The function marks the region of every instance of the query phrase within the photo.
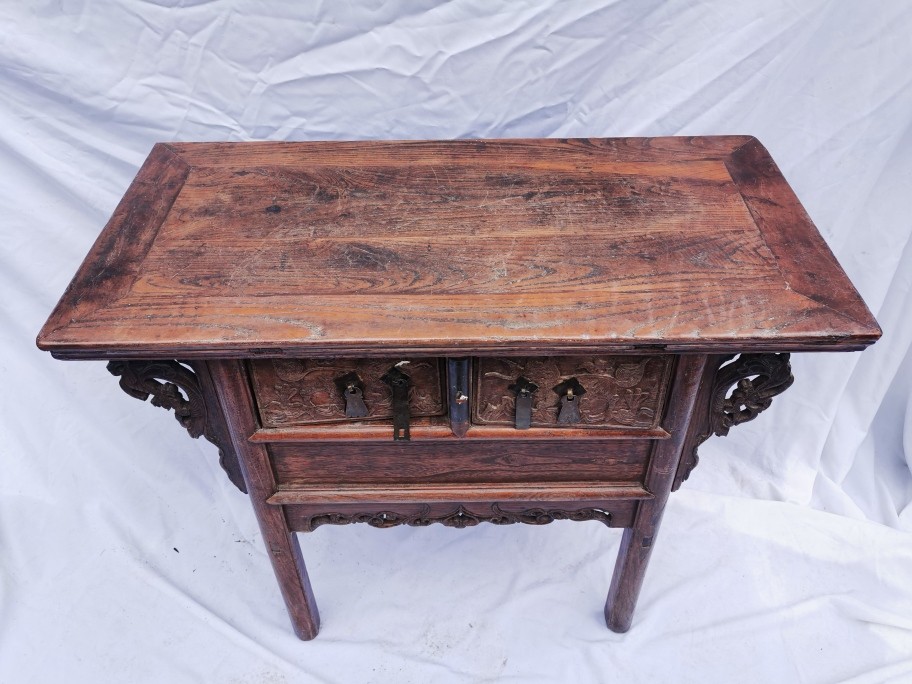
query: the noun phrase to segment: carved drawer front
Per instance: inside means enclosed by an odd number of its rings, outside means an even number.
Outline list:
[[[475,360],[473,422],[482,425],[513,425],[518,428],[534,427],[618,428],[650,430],[659,427],[668,386],[673,356],[644,356],[481,357]]]
[[[391,421],[394,415],[393,392],[388,382],[391,369],[396,368],[408,377],[408,404],[411,417],[443,416],[446,405],[442,381],[443,365],[440,359],[416,359],[388,358],[384,359],[272,359],[250,361],[250,371],[262,425],[267,428],[359,421]],[[345,397],[346,386],[353,396]]]

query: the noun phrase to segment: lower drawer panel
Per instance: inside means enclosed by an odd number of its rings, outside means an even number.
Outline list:
[[[511,440],[473,441],[470,448],[460,441],[345,444],[344,449],[338,444],[324,442],[306,443],[273,443],[268,445],[278,485],[340,485],[480,483],[511,483],[600,481],[622,484],[639,484],[643,482],[654,441],[633,439],[595,442],[581,440],[554,442]]]

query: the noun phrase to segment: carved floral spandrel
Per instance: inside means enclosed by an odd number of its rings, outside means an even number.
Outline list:
[[[775,354],[742,354],[733,362],[721,367],[716,378],[710,412],[712,433],[719,436],[727,435],[731,427],[752,420],[771,405],[773,398],[787,389],[793,384],[794,378],[791,372],[789,353]]]
[[[413,359],[404,364],[401,358],[383,359],[275,359],[251,361],[250,366],[260,414],[264,427],[283,427],[293,425],[350,421],[345,415],[345,401],[335,382],[336,378],[354,371],[364,384],[363,399],[369,414],[360,420],[392,419],[392,396],[389,387],[379,379],[391,368],[399,363],[402,371],[411,376],[410,413],[413,417],[438,416],[444,413],[440,362],[436,359]]]
[[[338,525],[364,523],[379,528],[385,528],[402,525],[421,527],[436,524],[458,528],[472,527],[484,522],[499,525],[521,523],[526,524],[543,525],[559,520],[584,521],[595,520],[610,526],[611,518],[610,512],[597,508],[585,508],[569,510],[540,507],[518,511],[504,510],[496,503],[491,505],[489,512],[470,511],[461,504],[448,513],[432,515],[428,506],[424,506],[420,511],[411,513],[399,513],[393,510],[371,512],[343,513],[328,512],[308,516],[304,525],[305,530],[311,531],[320,525],[329,524]]]
[[[700,420],[692,440],[692,448],[684,455],[673,489],[677,489],[699,463],[698,449],[711,435],[726,436],[732,427],[755,419],[758,415],[771,406],[773,398],[788,389],[794,382],[788,353],[757,353],[723,357],[712,381],[708,411],[697,414],[696,420]]]
[[[129,395],[142,401],[151,398],[152,405],[173,411],[177,421],[194,439],[203,436],[219,449],[219,463],[230,479],[243,493],[247,492],[241,471],[235,455],[228,444],[222,444],[213,421],[221,418],[210,416],[196,373],[187,366],[172,360],[147,361],[115,360],[107,363],[107,370],[113,375],[119,377],[119,386]]]
[[[476,423],[510,425],[514,422],[515,396],[508,386],[521,376],[528,378],[540,387],[533,395],[532,426],[556,426],[557,422],[559,397],[551,388],[573,377],[577,378],[587,392],[580,400],[581,421],[575,427],[626,427],[650,429],[658,425],[668,381],[670,356],[605,356],[563,357],[495,357],[478,359],[476,370],[477,401],[474,409]]]

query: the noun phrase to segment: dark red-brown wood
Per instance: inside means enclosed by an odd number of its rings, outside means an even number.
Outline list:
[[[403,524],[417,526],[441,524],[453,527],[471,527],[481,523],[508,524],[519,522],[530,524],[547,524],[556,520],[572,519],[597,521],[612,527],[626,527],[632,524],[636,501],[593,500],[584,502],[576,501],[471,502],[447,502],[424,504],[398,504],[391,506],[389,502],[306,505],[285,505],[284,509],[290,529],[308,533],[320,526],[363,523],[380,528]],[[573,515],[582,511],[582,515]]]
[[[442,365],[439,359],[414,359],[389,358],[385,359],[276,359],[252,361],[249,365],[262,425],[270,428],[327,423],[352,423],[346,418],[344,397],[336,385],[337,378],[353,376],[360,382],[367,415],[359,419],[365,421],[391,419],[393,414],[390,390],[381,378],[393,366],[399,367],[411,378],[412,386],[410,400],[412,417],[443,416],[446,406]]]
[[[706,356],[681,356],[677,371],[665,421],[673,435],[670,439],[656,443],[645,485],[654,497],[638,504],[632,526],[625,529],[605,608],[605,616],[608,627],[615,632],[625,632],[630,628],[633,614],[667,501],[671,491],[694,406],[707,360]]]
[[[334,505],[341,503],[360,503],[383,502],[400,504],[453,502],[504,502],[527,501],[545,502],[570,500],[582,502],[650,499],[652,495],[643,485],[635,483],[602,481],[525,482],[499,482],[431,484],[366,483],[354,484],[281,484],[267,502],[277,505],[299,504]]]
[[[633,428],[581,428],[570,425],[525,429],[519,437],[513,426],[470,425],[464,434],[456,435],[445,420],[427,420],[419,418],[413,421],[411,437],[413,441],[443,440],[450,441],[455,439],[476,441],[483,440],[521,439],[526,441],[555,440],[570,440],[584,438],[588,442],[595,440],[643,439],[665,439],[670,435],[661,427],[653,429]],[[250,437],[251,441],[262,442],[289,442],[345,441],[386,440],[392,432],[388,422],[373,421],[369,422],[352,421],[343,424],[323,425],[277,429],[260,429]]]
[[[653,440],[607,440],[594,443],[580,440],[524,441],[519,437],[513,440],[486,441],[451,440],[426,442],[416,440],[403,444],[393,444],[390,436],[382,441],[365,441],[345,447],[333,442],[298,444],[275,443],[268,446],[277,481],[281,484],[307,483],[318,484],[400,483],[411,484],[479,483],[595,481],[642,483]]]
[[[615,632],[628,629],[669,493],[696,465],[698,444],[758,415],[793,381],[787,351],[860,349],[878,339],[881,331],[763,146],[748,135],[692,138],[298,143],[181,143],[156,145],[39,335],[38,346],[61,358],[107,359],[126,393],[173,412],[182,427],[217,444],[228,476],[248,492],[295,631],[303,640],[315,637],[320,621],[295,532],[360,522],[375,527],[596,521],[625,530],[605,609],[606,622]],[[398,422],[409,412],[411,441],[393,441],[391,397],[381,378],[388,365],[413,362],[412,389],[395,403]],[[516,420],[512,386],[520,373],[540,385],[527,422]],[[351,372],[363,383],[364,409],[346,414],[341,376]],[[570,385],[576,402],[561,416],[560,395]]]
[[[589,428],[626,428],[632,432],[656,429],[659,425],[674,356],[600,356],[590,355],[581,357],[565,356],[543,357],[483,357],[476,360],[473,411],[474,422],[484,425],[515,425],[516,391],[509,388],[520,378],[524,378],[538,387],[531,395],[531,425],[536,427]],[[569,379],[575,379],[586,392],[577,398],[581,419],[575,424],[559,424],[560,396],[554,389]]]
[[[281,509],[268,504],[267,499],[276,489],[265,446],[248,442],[245,437],[256,428],[253,401],[243,366],[235,361],[226,360],[207,363],[228,426],[254,511],[256,515],[278,583],[296,634],[303,640],[313,639],[319,631],[320,618],[297,537],[289,528]]]
[[[396,143],[186,143],[157,146],[39,336],[39,346],[61,357],[321,357],[444,354],[459,350],[490,354],[561,354],[653,349],[680,351],[859,349],[879,337],[878,327],[762,146],[750,136],[712,138],[400,142]]]

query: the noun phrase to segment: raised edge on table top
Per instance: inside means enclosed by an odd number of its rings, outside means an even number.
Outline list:
[[[371,355],[394,353],[548,353],[600,351],[846,350],[863,348],[881,336],[879,327],[764,147],[751,136],[664,138],[256,143],[174,143],[155,146],[39,335],[38,347],[68,358]]]

